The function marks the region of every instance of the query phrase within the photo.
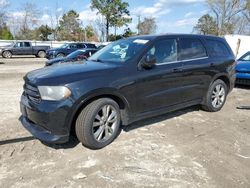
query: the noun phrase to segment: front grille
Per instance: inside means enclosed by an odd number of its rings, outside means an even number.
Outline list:
[[[250,85],[250,79],[243,79],[237,78],[236,80],[236,84],[249,85]]]
[[[24,86],[24,93],[27,97],[29,99],[33,102],[38,103],[39,103],[41,99],[38,88],[29,84],[26,83]]]

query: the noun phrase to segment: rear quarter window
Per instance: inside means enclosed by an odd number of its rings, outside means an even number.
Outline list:
[[[95,44],[86,44],[87,48],[96,48]]]
[[[200,39],[194,38],[181,38],[180,41],[180,47],[179,60],[189,60],[194,59],[207,57],[206,49],[205,48],[203,44]]]
[[[207,47],[211,55],[211,56],[216,57],[220,57],[231,56],[231,54],[229,50],[225,44],[223,42],[214,40],[206,39],[207,45]]]

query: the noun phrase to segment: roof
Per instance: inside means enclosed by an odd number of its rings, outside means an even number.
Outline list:
[[[148,35],[140,35],[131,37],[129,38],[139,39],[137,38],[151,40],[157,38],[169,36],[178,37],[193,37],[208,38],[213,39],[211,38],[217,39],[221,39],[223,38],[216,36],[212,35],[208,35],[192,34],[181,34],[167,33],[169,34],[164,34]]]

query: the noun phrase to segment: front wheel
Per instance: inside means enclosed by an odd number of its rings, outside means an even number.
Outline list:
[[[204,110],[211,112],[215,112],[221,110],[222,107],[224,106],[228,92],[228,88],[224,81],[219,79],[217,79],[211,84],[209,88],[206,96],[205,99],[204,105],[202,106]]]
[[[106,146],[112,142],[117,136],[119,134],[121,118],[120,111],[119,107],[117,103],[111,99],[107,98],[103,98],[96,100],[89,104],[82,110],[77,118],[76,123],[76,133],[77,137],[82,144],[87,147],[91,149],[100,149]]]
[[[12,57],[12,53],[9,51],[4,51],[2,54],[3,57],[6,58],[11,58]]]

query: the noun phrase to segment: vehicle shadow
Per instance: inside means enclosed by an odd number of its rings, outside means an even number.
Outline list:
[[[158,116],[150,118],[149,118],[143,120],[137,121],[127,126],[124,126],[122,127],[123,131],[128,132],[133,131],[135,129],[151,125],[152,124],[156,123],[169,119],[183,115],[187,113],[195,111],[199,111],[200,110],[200,106],[198,105],[190,107],[186,108],[185,108],[181,110],[170,112],[163,115]]]
[[[198,106],[195,106],[172,112],[166,113],[166,114],[150,118],[145,119],[143,120],[137,121],[127,126],[122,126],[122,130],[126,132],[129,132],[141,127],[148,126],[152,124],[156,123],[169,119],[183,115],[187,113],[200,110],[200,106],[196,105]],[[78,139],[77,139],[75,135],[70,136],[70,137],[68,142],[63,144],[54,144],[48,143],[41,141],[42,144],[48,147],[55,149],[68,149],[73,148],[79,144],[80,143]],[[0,140],[0,146],[2,145],[13,144],[21,142],[31,141],[32,140],[36,140],[36,138],[32,136],[29,136],[25,137],[17,138],[5,140]],[[122,132],[120,131],[117,136]]]
[[[29,141],[37,139],[36,138],[32,136],[29,136],[25,137],[17,138],[5,140],[0,140],[0,146],[3,145],[12,144],[22,142]]]

